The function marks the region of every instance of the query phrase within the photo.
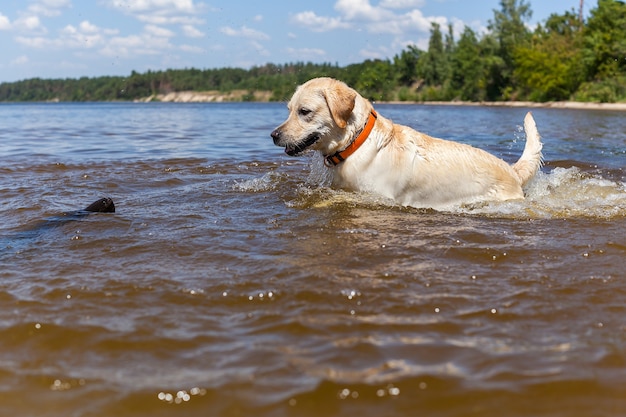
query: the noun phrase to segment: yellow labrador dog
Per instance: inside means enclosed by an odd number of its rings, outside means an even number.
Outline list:
[[[526,144],[521,158],[512,165],[482,150],[467,145],[431,137],[406,126],[398,125],[376,113],[371,103],[344,83],[330,78],[315,78],[298,87],[288,104],[289,114],[288,119],[271,133],[275,145],[283,147],[288,155],[295,156],[309,149],[319,151],[332,175],[332,186],[341,189],[374,193],[395,200],[398,204],[421,208],[448,209],[462,204],[493,200],[524,199],[523,188],[539,169],[542,162],[542,144],[532,115],[528,112],[524,121]]]

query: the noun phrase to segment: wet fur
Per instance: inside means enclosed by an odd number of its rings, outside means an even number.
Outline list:
[[[463,144],[431,137],[406,126],[395,124],[379,114],[370,136],[356,152],[337,166],[328,168],[332,173],[332,185],[340,189],[375,193],[394,200],[401,205],[442,209],[466,203],[494,200],[524,199],[523,188],[537,172],[542,162],[540,137],[530,111],[525,117],[526,147],[521,157],[513,166],[483,150]],[[324,156],[343,150],[364,126],[372,108],[372,104],[343,82],[329,78],[315,78],[298,87],[288,105],[289,113],[287,120],[272,132],[274,143],[291,155],[298,155],[307,149],[317,150]]]

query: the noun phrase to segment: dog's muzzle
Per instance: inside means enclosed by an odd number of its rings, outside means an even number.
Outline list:
[[[285,146],[285,153],[290,156],[297,156],[304,152],[308,148],[314,144],[320,139],[320,135],[316,133],[310,135],[302,141],[295,143],[284,143],[282,136],[282,131],[276,128],[271,134],[273,141],[276,146]]]

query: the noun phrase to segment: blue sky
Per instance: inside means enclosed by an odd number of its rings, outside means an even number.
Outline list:
[[[283,63],[299,61],[328,62],[344,65],[376,58],[391,58],[412,43],[426,49],[431,21],[435,21],[445,27],[452,22],[458,35],[466,25],[479,32],[485,31],[494,9],[499,9],[499,0],[320,0],[314,1],[288,0],[80,0],[3,0],[0,6],[0,83],[35,77],[48,78],[75,78],[83,76],[128,75],[133,70],[140,72],[172,68],[191,68],[248,67],[269,63]],[[533,15],[531,28],[552,14],[579,8],[579,0],[530,0]],[[585,15],[597,2],[586,1]]]

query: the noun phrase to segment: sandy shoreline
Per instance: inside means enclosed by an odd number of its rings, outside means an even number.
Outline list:
[[[507,101],[505,102],[489,102],[445,101],[413,102],[403,101],[391,101],[387,102],[378,102],[388,104],[415,104],[430,105],[453,106],[497,107],[546,108],[571,109],[596,110],[626,111],[626,103],[605,103],[583,102],[566,101],[552,102]]]
[[[152,95],[144,98],[133,100],[136,102],[147,102],[156,101],[165,102],[188,103],[215,102],[221,102],[244,101],[257,101],[264,102],[269,101],[272,92],[264,91],[249,92],[246,90],[235,90],[228,92],[221,92],[214,90],[212,91],[182,91],[159,94]]]
[[[385,104],[430,105],[453,106],[509,107],[532,108],[547,108],[570,109],[626,111],[626,102],[618,103],[601,103],[568,101],[548,102],[515,101],[487,102],[449,101],[429,101],[425,102],[411,101],[376,101],[375,103]],[[264,102],[269,101],[272,92],[266,91],[262,91],[248,92],[244,90],[237,90],[226,93],[215,91],[188,91],[172,92],[165,94],[160,94],[140,99],[134,100],[137,102],[148,102],[153,101],[187,103],[194,102],[210,102],[243,101],[244,96],[249,95],[246,100]]]

